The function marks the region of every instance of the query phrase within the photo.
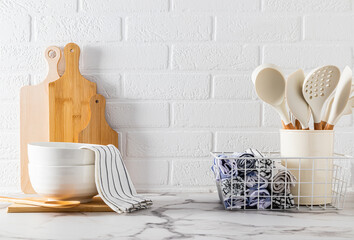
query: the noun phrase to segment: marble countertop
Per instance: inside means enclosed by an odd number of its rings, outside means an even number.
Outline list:
[[[6,204],[0,203],[0,239],[85,239],[102,239],[203,239],[280,239],[284,240],[297,239],[354,239],[354,194],[350,194],[347,198],[346,209],[333,212],[314,212],[310,213],[274,211],[225,211],[218,200],[217,193],[187,193],[183,194],[148,195],[154,200],[154,205],[149,209],[128,214],[104,213],[6,213]]]

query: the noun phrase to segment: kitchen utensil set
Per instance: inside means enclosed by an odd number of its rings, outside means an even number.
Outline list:
[[[299,121],[301,124],[302,129],[306,130],[309,129],[308,122],[310,118],[311,115],[309,106],[304,97],[302,93],[302,88],[305,77],[304,73],[302,69],[300,69],[295,72],[289,75],[286,85],[286,94],[288,106],[291,112],[295,117],[297,121]],[[296,126],[297,130],[300,126]],[[297,125],[299,124],[294,124]]]
[[[335,89],[338,83],[340,76],[340,71],[337,67],[333,66],[325,66],[316,69],[309,73],[304,82],[303,89],[303,94],[305,99],[308,103],[311,109],[312,114],[314,122],[314,130],[322,130],[321,121],[321,115],[323,107],[326,101]]]
[[[295,129],[289,118],[287,114],[285,99],[285,88],[286,84],[284,76],[281,71],[276,65],[270,64],[261,65],[255,69],[252,75],[252,80],[255,86],[257,94],[263,101],[271,105],[277,111],[281,118],[283,125],[285,129]]]
[[[96,94],[96,84],[87,80],[80,74],[79,67],[80,47],[74,43],[70,43],[65,46],[64,51],[66,66],[64,74],[60,77],[58,73],[58,63],[61,57],[61,52],[59,48],[55,47],[50,47],[44,52],[49,66],[49,70],[47,78],[41,83],[35,86],[26,86],[22,88],[20,97],[21,107],[21,187],[24,193],[35,193],[29,179],[28,170],[27,145],[32,142],[70,142],[79,143],[112,144],[118,147],[118,133],[111,129],[105,119],[105,101],[104,97]]]
[[[351,113],[352,103],[350,96],[354,89],[352,82],[352,71],[348,66],[344,69],[341,76],[340,71],[336,66],[330,65],[317,68],[310,72],[306,77],[301,69],[289,75],[287,81],[278,66],[271,64],[262,64],[255,69],[252,74],[252,78],[258,97],[265,102],[273,106],[281,117],[282,123],[284,129],[295,129],[287,114],[286,105],[286,101],[291,114],[295,119],[296,129],[310,130],[308,124],[312,112],[315,130],[332,130],[341,116]],[[322,115],[323,109],[326,110]]]
[[[347,66],[343,71],[338,84],[334,97],[329,117],[329,119],[325,128],[325,130],[333,130],[334,126],[345,109],[347,105],[350,95],[351,91],[352,77],[352,73],[351,69]]]

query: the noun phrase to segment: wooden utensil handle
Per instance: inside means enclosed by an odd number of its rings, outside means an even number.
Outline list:
[[[47,207],[63,208],[72,207],[79,205],[81,203],[78,201],[52,201],[38,200],[34,200],[23,198],[25,199],[6,197],[0,197],[0,201],[3,201],[8,202],[21,204],[38,206]]]
[[[288,124],[287,125],[282,121],[283,130],[284,129],[295,129],[295,128],[291,122]]]
[[[327,123],[326,121],[321,121],[320,125],[321,123],[321,129],[325,129],[325,127]]]
[[[334,129],[334,125],[327,123],[324,129],[325,130],[333,130]]]
[[[295,128],[299,130],[303,129],[302,128],[302,126],[298,119],[296,119],[295,122]]]
[[[314,123],[314,129],[317,130],[322,130],[322,127],[321,122],[319,123]]]

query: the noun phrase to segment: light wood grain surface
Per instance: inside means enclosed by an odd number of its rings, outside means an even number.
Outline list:
[[[108,124],[105,117],[105,110],[106,102],[105,98],[101,95],[97,94],[91,98],[90,104],[91,116],[90,121],[88,125],[85,129],[80,132],[79,137],[79,143],[88,143],[105,145],[112,144],[118,148],[118,133],[113,130]]]
[[[50,141],[57,142],[78,142],[79,133],[86,127],[90,119],[90,108],[89,104],[91,97],[96,94],[96,84],[85,79],[81,74],[79,70],[79,65],[80,49],[75,43],[70,43],[65,46],[64,51],[66,69],[62,77],[56,81],[49,84],[49,117]]]
[[[24,193],[35,193],[29,179],[28,170],[28,166],[27,145],[31,142],[45,142],[49,141],[49,110],[48,87],[49,83],[56,80],[60,77],[58,73],[58,64],[61,57],[61,53],[60,49],[54,46],[46,48],[45,55],[49,69],[48,74],[45,80],[37,85],[33,86],[25,86],[21,88],[20,93],[20,145],[21,179],[21,188]]]

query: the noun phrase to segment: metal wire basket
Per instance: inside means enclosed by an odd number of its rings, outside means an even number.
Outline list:
[[[278,210],[297,211],[336,210],[344,208],[344,202],[347,189],[351,176],[350,170],[352,157],[341,154],[335,154],[331,157],[303,157],[299,158],[291,157],[281,157],[279,152],[259,153],[262,155],[252,157],[236,156],[231,152],[212,152],[211,154],[214,158],[214,164],[212,168],[215,174],[217,188],[220,200],[224,205],[225,209],[230,210]]]

